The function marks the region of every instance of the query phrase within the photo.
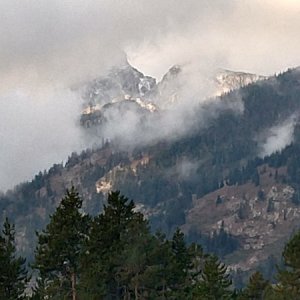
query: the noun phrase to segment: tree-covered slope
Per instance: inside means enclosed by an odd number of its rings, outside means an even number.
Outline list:
[[[296,133],[295,148],[298,144],[297,133],[297,119],[300,108],[300,71],[295,69],[263,81],[252,84],[213,100],[198,105],[193,112],[193,124],[185,134],[158,141],[142,146],[136,146],[125,150],[113,142],[104,144],[101,148],[85,151],[80,154],[73,153],[66,164],[56,164],[49,170],[39,174],[30,182],[21,184],[14,189],[0,196],[0,205],[4,216],[8,216],[20,230],[16,238],[21,251],[28,255],[32,252],[30,246],[35,237],[34,231],[44,227],[48,220],[48,215],[54,211],[66,189],[73,184],[78,188],[84,199],[83,210],[95,215],[101,211],[108,191],[117,189],[130,198],[135,199],[137,206],[149,219],[154,229],[160,228],[168,234],[172,233],[176,226],[184,226],[190,216],[190,211],[197,208],[192,200],[201,199],[208,194],[222,189],[224,185],[229,186],[247,184],[248,180],[263,189],[263,183],[258,182],[259,167],[263,164],[271,165],[271,158],[264,161],[256,157],[269,153],[270,136],[280,140],[281,136],[277,131],[282,128],[291,131],[291,137]],[[243,239],[238,240],[229,232],[224,232],[229,242],[224,247],[224,255],[243,247]],[[297,186],[293,186],[296,175],[291,175],[290,182],[285,183],[297,191]],[[201,241],[206,241],[207,245],[213,245],[212,237],[203,236]],[[208,205],[201,208],[209,215]],[[205,225],[198,226],[197,231],[202,232]],[[283,168],[289,165],[288,159],[282,164]],[[281,144],[275,143],[272,149],[277,149]],[[297,156],[294,161],[299,162]],[[297,169],[291,172],[297,173]]]

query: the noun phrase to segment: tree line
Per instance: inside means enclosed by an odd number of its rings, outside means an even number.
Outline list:
[[[160,232],[152,233],[148,222],[140,212],[136,211],[134,203],[118,192],[110,192],[102,213],[93,217],[82,212],[82,200],[73,186],[66,194],[54,213],[50,217],[49,223],[43,231],[37,234],[37,245],[35,251],[35,258],[30,276],[26,267],[26,260],[16,254],[15,228],[6,218],[0,238],[0,299],[70,299],[74,300],[97,299],[202,299],[206,300],[233,299],[241,300],[248,299],[300,299],[300,231],[285,246],[282,257],[286,268],[279,269],[275,283],[267,282],[259,272],[255,272],[249,279],[247,286],[241,290],[236,290],[233,286],[227,266],[220,261],[217,256],[205,253],[200,245],[195,243],[187,244],[183,233],[178,228],[169,240]]]

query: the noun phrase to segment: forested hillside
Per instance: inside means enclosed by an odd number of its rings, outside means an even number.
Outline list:
[[[85,151],[79,154],[73,153],[65,164],[56,164],[48,170],[36,175],[33,181],[21,184],[14,189],[0,196],[0,207],[3,212],[1,222],[6,216],[19,228],[16,237],[18,249],[31,260],[33,259],[32,243],[36,240],[34,232],[43,228],[49,221],[49,215],[54,212],[67,188],[74,184],[84,198],[82,209],[93,216],[102,212],[108,192],[119,189],[123,194],[136,201],[136,209],[144,214],[149,221],[153,231],[160,229],[170,238],[179,225],[184,231],[188,240],[202,243],[204,250],[216,253],[232,264],[237,270],[242,268],[243,272],[255,267],[260,261],[266,261],[273,252],[263,244],[259,249],[247,240],[249,233],[235,231],[233,224],[249,224],[257,205],[265,202],[266,212],[261,207],[261,215],[271,216],[254,227],[254,236],[259,227],[271,224],[273,232],[279,232],[270,243],[275,245],[279,241],[281,246],[300,222],[298,207],[299,199],[299,135],[298,116],[300,109],[300,70],[295,69],[263,81],[252,84],[224,95],[214,100],[200,104],[194,112],[195,120],[193,125],[185,135],[141,146],[125,149],[113,142],[103,143],[102,147]],[[272,136],[280,140],[282,131],[290,131],[291,138],[284,144],[294,141],[289,147],[272,145]],[[244,255],[253,254],[258,250],[265,255],[259,255],[244,267],[239,264],[245,259]],[[285,209],[282,219],[286,222],[283,229],[275,222],[284,222],[276,214]],[[225,203],[235,203],[236,209],[221,209]],[[228,223],[225,218],[226,213],[238,215]],[[283,147],[283,151],[271,155],[271,150]],[[200,217],[208,216],[207,223],[196,220]],[[220,210],[212,210],[211,201]],[[276,204],[280,199],[284,199],[284,204]],[[269,193],[274,186],[273,196]],[[234,261],[232,256],[239,259]]]
[[[15,227],[6,219],[0,239],[0,295],[1,299],[94,299],[228,299],[246,300],[251,299],[298,299],[300,288],[297,278],[299,269],[298,260],[300,248],[300,235],[299,230],[285,246],[282,253],[284,266],[279,269],[274,283],[265,279],[258,270],[251,275],[244,289],[234,288],[229,270],[215,255],[205,253],[198,243],[187,244],[183,233],[177,228],[169,240],[161,232],[151,233],[148,222],[141,213],[136,211],[134,202],[116,192],[110,192],[102,213],[93,216],[82,213],[82,200],[73,186],[66,194],[52,215],[46,228],[37,233],[38,238],[33,265],[34,270],[29,287],[30,274],[25,270],[25,259],[16,255],[15,240]]]

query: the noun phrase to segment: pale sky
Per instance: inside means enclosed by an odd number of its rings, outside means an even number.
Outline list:
[[[207,64],[212,67],[222,67],[246,70],[259,73],[270,74],[299,64],[300,36],[300,1],[296,0],[142,0],[72,0],[65,1],[56,0],[0,0],[0,72],[2,80],[6,79],[6,86],[13,84],[23,84],[27,80],[32,84],[36,81],[52,84],[53,81],[66,82],[81,80],[88,76],[96,76],[105,68],[118,60],[118,56],[123,50],[127,53],[131,62],[141,68],[144,72],[159,78],[169,67],[177,63],[194,60],[201,64]]]
[[[300,1],[291,0],[121,0],[0,0],[0,7],[0,170],[0,189],[5,189],[66,158],[73,150],[82,149],[81,131],[74,125],[81,103],[68,89],[72,84],[99,76],[111,66],[119,62],[126,53],[130,62],[142,71],[159,79],[172,65],[191,62],[206,73],[216,68],[224,68],[252,72],[267,75],[300,65]]]
[[[171,29],[165,33],[154,37],[152,40],[146,39],[141,43],[137,43],[136,48],[128,45],[128,52],[131,62],[146,72],[158,78],[162,76],[166,68],[174,64],[193,60],[197,63],[207,65],[212,68],[217,68],[221,67],[236,70],[247,71],[264,75],[270,75],[288,68],[300,65],[300,1],[296,0],[248,0],[239,0],[237,1],[223,1],[221,5],[214,1],[210,1],[211,9],[202,16],[194,16],[187,21],[186,26],[182,29],[179,23]]]

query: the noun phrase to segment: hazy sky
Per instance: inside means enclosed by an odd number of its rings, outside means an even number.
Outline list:
[[[131,61],[146,72],[159,77],[173,64],[195,59],[202,63],[268,74],[299,64],[300,34],[300,1],[296,0],[137,0],[38,0],[0,0],[0,73],[11,80],[23,81],[26,76],[30,82],[40,79],[51,81],[62,78],[75,80],[98,74],[103,67],[111,64],[120,52],[126,50]]]
[[[124,52],[128,55],[130,62],[146,73],[159,78],[174,64],[192,62],[207,70],[220,67],[254,72],[262,74],[271,74],[300,64],[300,1],[293,0],[163,0],[38,0],[0,0],[0,143],[0,189],[4,189],[26,178],[30,178],[41,169],[48,168],[52,163],[62,161],[74,149],[83,148],[80,129],[74,125],[82,102],[66,88],[79,81],[95,77],[123,58]]]
[[[155,36],[152,40],[146,39],[135,48],[129,46],[129,54],[132,62],[147,72],[157,77],[161,76],[166,68],[176,62],[194,60],[201,64],[217,67],[246,71],[268,75],[300,64],[299,52],[300,48],[300,0],[243,0],[231,1],[194,1],[199,7],[194,10],[190,5],[191,12],[186,15],[190,17],[186,20],[179,19],[171,23],[169,30]],[[186,11],[186,4],[192,1],[182,1],[182,5],[175,5],[179,10]],[[168,1],[172,3],[177,1]]]

